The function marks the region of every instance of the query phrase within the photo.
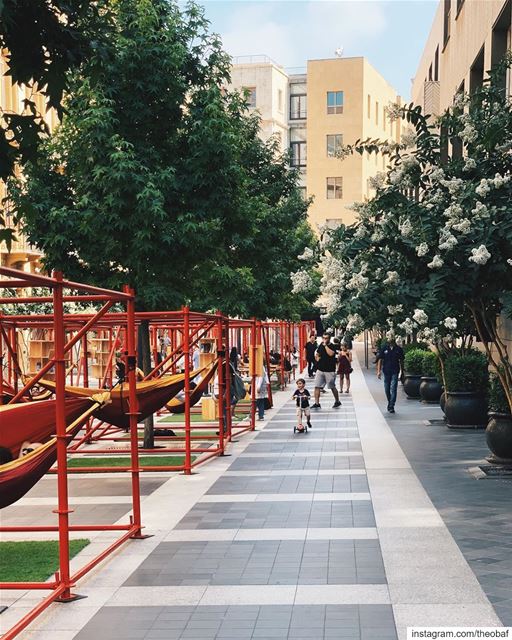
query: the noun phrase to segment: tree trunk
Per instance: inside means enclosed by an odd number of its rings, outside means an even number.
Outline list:
[[[142,320],[138,329],[138,354],[139,366],[143,371],[145,376],[152,371],[150,341],[149,324],[148,320]],[[154,448],[154,423],[153,414],[144,420],[144,448],[149,449]]]

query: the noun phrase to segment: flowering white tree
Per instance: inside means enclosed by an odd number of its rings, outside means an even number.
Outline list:
[[[349,147],[352,152],[379,152],[389,155],[391,167],[372,200],[359,208],[360,220],[353,226],[340,229],[330,242],[329,251],[345,264],[344,281],[358,286],[339,301],[347,313],[359,313],[367,326],[386,324],[400,333],[432,339],[476,333],[483,338],[489,360],[499,375],[512,410],[512,364],[507,344],[496,328],[499,313],[510,318],[512,313],[512,105],[503,88],[504,64],[492,74],[492,80],[471,96],[459,95],[453,106],[435,122],[412,105],[396,109],[393,114],[407,121],[416,132],[402,144],[366,140]],[[409,146],[414,136],[415,148]]]

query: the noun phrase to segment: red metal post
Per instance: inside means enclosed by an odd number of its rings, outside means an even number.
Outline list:
[[[59,581],[64,588],[60,596],[60,601],[72,601],[75,597],[71,592],[69,552],[69,513],[73,512],[69,509],[67,477],[67,445],[65,403],[65,389],[66,371],[64,346],[65,340],[63,309],[63,285],[56,283],[53,289],[54,333],[56,418],[58,509],[54,512],[58,514],[59,536]],[[62,281],[62,273],[56,272],[54,276],[57,281]]]
[[[83,383],[84,387],[89,387],[88,364],[88,350],[87,333],[85,333],[82,338],[82,369]]]
[[[137,528],[131,537],[141,537],[141,531],[140,484],[140,473],[138,443],[138,404],[136,388],[136,372],[135,321],[135,308],[134,291],[125,285],[124,292],[129,293],[134,297],[126,302],[127,314],[126,340],[128,384],[129,388],[129,404],[130,444],[132,495],[133,523]]]
[[[224,374],[226,390],[225,398],[227,398],[226,407],[227,436],[229,443],[232,439],[232,422],[233,416],[231,400],[231,377],[229,357],[228,357],[230,345],[228,342],[226,345],[226,355],[224,359],[225,375]],[[229,319],[224,319],[224,325],[225,333],[228,334],[229,323]]]
[[[226,400],[225,361],[229,359],[227,345],[223,345],[223,327],[222,314],[217,311],[216,333],[216,337],[218,360],[217,370],[218,392],[218,421],[219,447],[222,455],[224,452],[224,440],[226,428],[225,417],[227,412],[227,408],[229,404]]]
[[[250,425],[251,430],[255,430],[256,412],[256,375],[257,371],[256,368],[257,346],[257,326],[256,319],[252,317],[251,328],[251,369],[250,373],[251,377],[251,402]]]
[[[183,308],[183,324],[182,349],[184,365],[185,383],[184,391],[185,395],[185,410],[184,414],[185,420],[185,453],[184,474],[189,476],[192,472],[191,449],[191,429],[190,378],[190,311],[188,306]]]

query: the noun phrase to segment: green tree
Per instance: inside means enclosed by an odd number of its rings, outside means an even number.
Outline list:
[[[299,200],[294,176],[257,137],[255,120],[247,117],[245,97],[225,90],[229,78],[230,62],[217,36],[210,34],[202,9],[191,3],[183,12],[169,0],[118,0],[113,6],[116,29],[112,31],[104,50],[83,63],[79,72],[71,75],[62,124],[42,147],[39,156],[27,164],[23,182],[11,185],[16,211],[31,242],[44,252],[46,266],[63,270],[68,277],[116,288],[127,282],[136,289],[138,310],[169,309],[193,301],[201,307],[220,306],[225,299],[229,311],[248,311],[262,315],[280,309],[272,295],[274,284],[264,276],[270,254],[274,260],[275,290],[284,297],[291,287],[289,276],[293,262],[312,237],[305,223],[305,204]],[[288,237],[270,253],[267,242],[283,234]],[[146,371],[149,366],[149,346],[147,333],[143,341]],[[152,428],[149,424],[144,445],[152,447]]]

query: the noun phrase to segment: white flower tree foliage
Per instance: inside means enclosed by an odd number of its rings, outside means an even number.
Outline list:
[[[416,336],[433,341],[476,334],[484,337],[488,358],[499,375],[512,410],[512,361],[510,347],[497,330],[497,315],[512,317],[512,105],[503,88],[504,73],[512,60],[510,56],[472,96],[458,95],[452,107],[434,122],[416,106],[388,105],[388,117],[404,119],[411,130],[402,144],[372,140],[358,141],[343,152],[378,153],[387,155],[390,167],[385,179],[374,182],[375,196],[356,208],[359,218],[355,224],[333,231],[324,249],[343,264],[343,286],[330,285],[337,300],[337,315],[358,314],[366,328],[378,326],[405,336]]]

